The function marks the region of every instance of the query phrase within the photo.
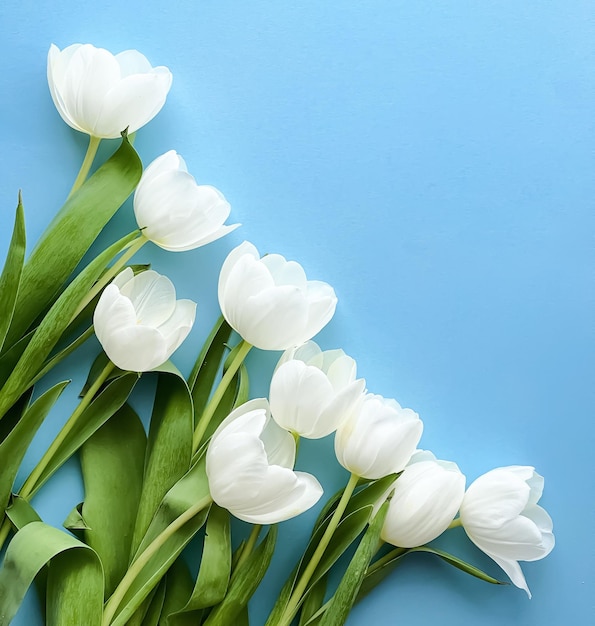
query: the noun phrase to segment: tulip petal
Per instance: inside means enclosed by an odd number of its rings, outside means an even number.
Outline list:
[[[159,326],[159,330],[164,338],[167,347],[167,351],[171,354],[180,346],[189,333],[194,323],[196,311],[196,304],[192,301],[183,299],[176,302],[174,312],[164,323]]]
[[[530,600],[532,595],[527,584],[525,577],[519,564],[516,560],[505,559],[491,554],[488,554],[505,572],[516,587],[525,590]]]
[[[122,294],[130,299],[135,309],[138,323],[143,325],[156,327],[166,322],[174,312],[176,305],[176,297],[174,285],[168,278],[152,270],[147,270],[137,275],[134,281],[127,282],[121,289]]]
[[[151,370],[164,363],[168,357],[164,340],[160,333],[155,329],[150,327],[137,325],[123,328],[109,334],[101,343],[106,353],[112,362],[121,369],[138,372]]]
[[[269,419],[264,429],[260,435],[260,438],[264,445],[268,465],[278,465],[289,469],[293,468],[295,462],[296,446],[293,436],[286,430],[277,425],[272,419]]]

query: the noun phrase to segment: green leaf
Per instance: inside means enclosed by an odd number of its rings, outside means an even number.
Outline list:
[[[315,617],[323,605],[327,586],[327,575],[323,575],[312,588],[304,600],[300,614],[299,626],[304,626],[307,624],[312,624]]]
[[[4,352],[0,357],[0,387],[4,385],[12,373],[15,367],[34,335],[34,331],[32,331],[23,337],[9,349]]]
[[[67,201],[47,228],[25,264],[22,276],[14,314],[7,340],[9,346],[18,340],[34,321],[52,302],[103,228],[136,187],[142,172],[141,160],[125,136],[119,148]]]
[[[232,329],[222,316],[220,316],[204,344],[191,373],[188,380],[188,385],[192,392],[195,414],[195,421],[199,418],[206,406],[222,362],[227,350],[227,344],[231,335]]]
[[[146,435],[140,419],[128,404],[124,404],[114,415],[85,442],[81,449],[81,466],[85,489],[85,499],[81,513],[86,527],[84,535],[86,544],[93,548],[100,558],[104,568],[106,597],[110,595],[128,568],[132,537],[141,491],[146,442]]]
[[[9,506],[6,510],[6,514],[16,529],[19,530],[28,524],[37,521],[41,521],[41,519],[29,502],[17,495],[13,495]]]
[[[135,235],[125,237],[111,246],[87,266],[68,287],[52,307],[35,331],[7,380],[0,390],[0,416],[1,418],[30,385],[31,381],[40,369],[65,330],[78,304],[91,287],[99,274],[111,258],[129,242]]]
[[[35,494],[48,479],[108,420],[124,405],[139,378],[137,373],[129,373],[111,382],[106,386],[81,415],[35,483],[31,488],[29,497]]]
[[[222,601],[226,594],[230,578],[231,568],[231,538],[230,515],[228,511],[212,504],[207,522],[203,552],[199,572],[193,592],[187,604],[184,608],[184,611],[194,610],[213,606]]]
[[[16,475],[26,451],[40,425],[67,385],[69,381],[65,381],[55,385],[41,396],[32,404],[27,409],[15,427],[0,445],[0,457],[2,461],[2,471],[0,475],[0,510],[4,511],[8,503]]]
[[[47,623],[52,626],[71,626],[78,623],[87,626],[100,626],[103,602],[103,577],[101,564],[96,554],[88,547],[73,537],[41,522],[31,522],[19,530],[9,545],[0,572],[0,626],[8,626],[21,604],[27,590],[38,573],[47,563],[51,562],[48,578],[48,605]]]
[[[370,562],[377,550],[383,524],[388,510],[389,502],[385,501],[372,520],[359,544],[335,593],[320,622],[320,626],[340,626],[344,624],[355,601]]]
[[[165,578],[166,584],[166,592],[159,626],[195,626],[200,623],[200,616],[202,611],[179,612],[186,604],[192,593],[194,582],[188,568],[180,556],[172,565]]]
[[[169,490],[190,468],[192,454],[193,412],[192,398],[185,381],[179,373],[161,372],[159,374],[154,405],[150,425],[143,485],[134,532],[134,537],[131,548],[133,554],[138,547],[161,501]]]
[[[237,619],[241,617],[248,603],[268,569],[275,547],[277,532],[277,528],[275,524],[269,530],[266,536],[235,572],[230,583],[228,591],[223,601],[214,608],[205,622],[203,626],[224,626],[237,623]]]
[[[19,191],[18,202],[12,236],[3,270],[0,276],[0,354],[13,316],[18,293],[25,253],[26,243],[24,216],[21,194]]]
[[[163,607],[166,589],[166,582],[164,578],[157,587],[154,592],[146,612],[142,620],[142,626],[158,626]]]

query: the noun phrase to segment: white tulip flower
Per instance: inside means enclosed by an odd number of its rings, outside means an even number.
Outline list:
[[[377,479],[403,470],[414,453],[423,431],[423,424],[417,413],[410,409],[403,408],[393,399],[387,399],[379,395],[367,394],[364,398],[358,411],[354,413],[338,427],[335,437],[335,452],[339,463],[353,474],[367,479]]]
[[[136,219],[145,237],[160,247],[169,251],[186,251],[203,246],[222,237],[240,225],[224,225],[230,213],[230,206],[223,195],[216,188],[206,185],[197,185],[193,176],[189,174],[184,159],[172,149],[154,160],[145,170],[135,192],[133,206]]]
[[[73,44],[60,51],[53,43],[48,53],[47,74],[51,96],[58,111],[65,122],[73,128],[97,138],[118,138],[126,128],[130,134],[147,124],[163,107],[172,82],[171,72],[164,66],[152,67],[146,58],[136,50],[130,50],[114,55],[104,49],[88,44]]]
[[[283,428],[294,432],[303,437],[315,439],[323,437],[336,430],[340,423],[356,410],[363,397],[366,382],[362,379],[356,379],[356,362],[341,350],[329,350],[323,352],[315,342],[309,341],[296,348],[288,349],[280,360],[271,380],[269,398],[273,419]]]
[[[234,410],[222,423],[211,438],[206,457],[206,469],[212,498],[220,506],[227,509],[237,518],[255,524],[274,524],[296,516],[313,506],[321,497],[323,490],[316,478],[308,473],[293,471],[296,448],[293,436],[278,426],[271,418],[266,399],[257,399],[248,402]]]
[[[96,335],[108,357],[118,367],[124,370],[141,372],[151,370],[164,363],[179,346],[191,330],[195,317],[196,304],[189,300],[176,300],[175,288],[169,279],[151,270],[142,272],[135,276],[131,268],[126,268],[104,289],[96,307],[93,320]]]
[[[307,280],[304,270],[297,262],[286,260],[282,255],[270,254],[261,258],[256,248],[250,242],[243,242],[228,255],[222,267],[219,279],[218,294],[221,310],[229,325],[239,333],[246,342],[265,350],[284,350],[301,344],[312,338],[330,321],[336,308],[337,298],[331,286],[324,282]]]
[[[459,510],[465,491],[465,477],[455,463],[439,460],[425,451],[421,454],[416,453],[390,489],[394,491],[380,536],[384,541],[399,547],[408,548],[424,545],[439,536],[447,529]]]
[[[523,466],[510,466],[495,469],[477,478],[467,490],[460,509],[460,520],[467,534],[472,542],[495,561],[506,573],[517,587],[524,589],[531,598],[530,592],[518,561],[533,561],[541,559],[548,555],[554,547],[553,523],[546,511],[536,504],[542,495],[544,481],[543,477],[536,473],[533,467]]]

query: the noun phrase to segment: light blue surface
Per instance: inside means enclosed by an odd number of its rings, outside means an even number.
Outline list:
[[[225,193],[242,228],[208,248],[175,256],[147,246],[138,257],[174,279],[180,295],[199,300],[198,325],[173,360],[187,372],[215,315],[217,268],[229,250],[243,239],[301,262],[310,276],[331,282],[339,297],[338,314],[318,338],[325,348],[342,347],[355,358],[369,388],[418,411],[425,423],[423,446],[457,462],[470,480],[498,465],[532,464],[547,478],[543,504],[554,518],[557,547],[545,561],[524,565],[533,600],[514,587],[493,588],[429,558],[413,558],[353,611],[349,626],[424,624],[496,626],[586,625],[595,623],[594,319],[595,281],[594,197],[595,7],[588,0],[502,1],[268,1],[60,2],[41,11],[38,1],[0,4],[0,114],[2,157],[0,196],[0,255],[5,254],[18,188],[22,188],[31,246],[65,198],[84,153],[85,139],[62,123],[52,104],[45,81],[45,57],[50,43],[90,42],[116,52],[134,47],[174,72],[174,84],[165,108],[138,136],[135,144],[146,164],[171,147],[181,152],[199,182],[215,185]],[[261,625],[285,576],[303,549],[312,515],[281,525],[281,548],[252,607],[253,625]],[[45,520],[58,525],[83,495],[74,460],[63,469],[34,502]],[[301,467],[316,470],[330,495],[345,479],[327,440],[304,446]],[[26,461],[28,471],[74,405],[83,370],[42,431]],[[266,394],[266,377],[278,355],[253,354],[253,395]],[[454,549],[498,577],[500,570],[454,531]],[[101,238],[104,245],[135,225],[128,204]],[[31,626],[40,622],[32,593],[13,624]],[[99,347],[90,342],[79,355],[89,363]],[[72,375],[73,360],[52,380]]]

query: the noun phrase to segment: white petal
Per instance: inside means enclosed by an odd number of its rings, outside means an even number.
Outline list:
[[[165,343],[161,335],[156,329],[143,326],[130,326],[115,331],[106,337],[102,343],[103,347],[111,361],[121,369],[140,372],[152,370],[162,364],[167,360]]]
[[[295,463],[296,447],[295,441],[292,435],[286,430],[277,425],[272,419],[268,419],[265,427],[260,436],[260,438],[264,445],[267,458],[268,465],[277,465],[287,468],[292,469]]]
[[[158,329],[165,339],[167,358],[180,346],[189,333],[194,323],[196,311],[196,303],[189,300],[178,300],[175,305],[175,309],[173,313],[167,321],[160,325]]]
[[[167,321],[173,315],[176,305],[176,297],[174,285],[168,278],[152,270],[148,270],[139,274],[122,286],[121,293],[130,299],[135,309],[138,323],[146,326],[157,327]]]
[[[493,555],[488,555],[502,568],[509,577],[515,586],[526,591],[529,599],[532,597],[525,578],[519,563],[515,560],[511,560],[503,559]]]

